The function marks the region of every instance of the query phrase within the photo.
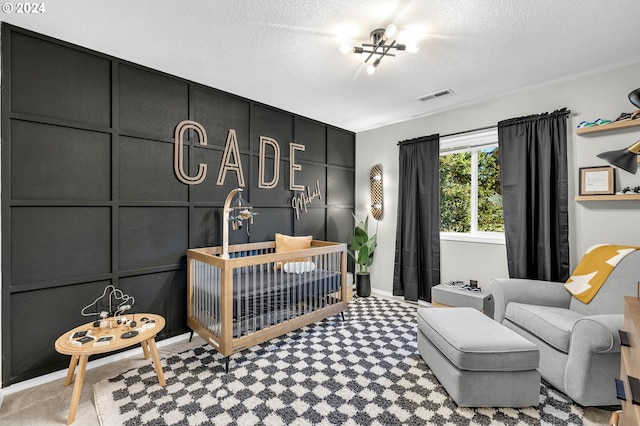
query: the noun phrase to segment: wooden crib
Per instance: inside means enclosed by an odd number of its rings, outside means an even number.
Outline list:
[[[347,308],[346,267],[346,244],[313,240],[309,249],[277,253],[274,241],[229,246],[229,259],[221,259],[222,247],[212,247],[187,250],[188,292],[188,326],[224,356],[227,370],[230,355],[343,311]],[[299,266],[298,273],[290,272],[295,267]]]

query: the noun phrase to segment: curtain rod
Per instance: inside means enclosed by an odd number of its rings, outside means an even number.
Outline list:
[[[457,132],[438,136],[441,138],[455,136],[463,134],[470,133],[478,131],[493,129],[498,127],[497,123],[496,125],[487,126],[468,130]],[[562,108],[564,109],[553,112],[555,113],[562,113],[567,115],[569,116],[573,115],[571,110],[566,110],[566,108]],[[398,142],[398,146],[402,143]]]
[[[489,126],[468,130],[452,133],[444,135],[440,135],[440,139],[441,138],[459,135],[473,132],[492,129],[498,127],[497,123],[496,125]],[[530,118],[534,116],[551,115],[555,114],[562,115],[566,115],[570,116],[572,114],[571,110],[567,110],[565,107],[552,113],[535,114],[535,115],[516,118],[513,120],[522,119],[526,119]]]
[[[446,137],[454,136],[462,134],[470,133],[478,131],[492,129],[497,127],[497,125],[491,125],[493,126],[489,126],[478,128],[457,132],[444,135],[440,135],[441,138]]]
[[[462,134],[470,133],[478,131],[491,129],[497,127],[497,125],[492,125],[494,126],[488,126],[474,129],[457,132],[444,135],[439,135],[440,138],[454,136]],[[397,145],[401,145],[403,143],[398,141]]]

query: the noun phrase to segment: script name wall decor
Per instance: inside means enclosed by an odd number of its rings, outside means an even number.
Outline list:
[[[292,199],[292,207],[295,211],[296,217],[299,221],[301,211],[308,212],[307,205],[311,203],[315,198],[322,199],[319,180],[316,180],[316,187],[312,193],[309,186],[306,187],[306,193],[302,192],[296,195]]]

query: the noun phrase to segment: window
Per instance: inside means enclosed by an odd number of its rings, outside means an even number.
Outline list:
[[[504,228],[500,179],[499,154],[497,136],[497,129],[493,129],[442,138],[440,142],[440,184],[441,238],[446,239],[498,243],[504,243]]]

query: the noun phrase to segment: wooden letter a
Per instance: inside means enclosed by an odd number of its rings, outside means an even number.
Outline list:
[[[224,181],[228,170],[236,172],[239,187],[245,187],[245,183],[236,134],[234,129],[230,129],[228,133],[227,139],[216,184],[220,186],[224,185]]]

